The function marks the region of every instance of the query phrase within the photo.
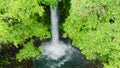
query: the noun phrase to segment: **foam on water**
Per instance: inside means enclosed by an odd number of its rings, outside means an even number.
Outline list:
[[[82,63],[80,61],[83,59],[79,59],[77,56],[77,54],[80,58],[81,57],[80,53],[70,45],[70,42],[67,43],[69,44],[66,44],[59,40],[59,36],[58,25],[58,20],[59,22],[58,18],[59,20],[58,14],[58,10],[59,9],[55,8],[53,10],[51,6],[51,26],[52,40],[47,42],[43,42],[42,44],[44,48],[44,51],[43,51],[41,59],[39,61],[39,65],[41,65],[40,68],[61,68],[61,66],[64,66],[65,62],[67,62],[71,61],[69,64],[72,64],[70,63],[74,61],[71,60],[75,59],[73,60],[75,61],[74,63],[78,62],[78,63]],[[78,59],[78,61],[75,60],[76,59]],[[36,66],[38,65],[36,64],[35,64]],[[69,65],[68,67],[70,68]],[[79,65],[81,64],[77,64]],[[36,68],[38,68],[37,66]]]
[[[63,63],[64,65],[64,62],[68,61],[70,58],[70,55],[72,52],[70,50],[71,46],[65,44],[61,41],[59,41],[59,37],[58,24],[59,19],[58,21],[59,18],[58,15],[58,11],[57,10],[59,9],[55,8],[53,10],[52,6],[50,6],[51,8],[51,29],[52,37],[52,41],[51,41],[47,43],[46,41],[45,45],[43,42],[44,48],[44,53],[43,51],[42,56],[45,56],[47,60],[53,60],[57,61],[63,57],[65,58],[63,59],[59,62],[56,64],[54,64],[49,67],[53,68],[57,67],[55,66],[60,67]],[[65,55],[69,55],[69,56],[68,56]],[[67,56],[66,57],[65,57],[63,56]]]
[[[67,46],[63,43],[59,41],[59,38],[58,31],[59,33],[58,28],[58,23],[59,19],[58,14],[58,9],[56,8],[53,9],[51,5],[50,8],[51,6],[51,30],[52,36],[52,40],[48,45],[47,43],[44,47],[44,50],[43,55],[49,56],[47,57],[54,60],[56,60],[60,58],[65,55],[66,55],[66,52],[69,48],[69,46]]]
[[[47,44],[44,48],[44,50],[43,54],[47,56],[48,56],[49,59],[57,60],[58,59],[65,55],[66,55],[67,51],[69,50],[69,46],[64,45],[66,44],[60,43],[49,43],[51,44]]]

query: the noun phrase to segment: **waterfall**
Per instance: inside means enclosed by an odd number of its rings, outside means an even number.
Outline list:
[[[52,6],[50,6],[51,10],[51,29],[52,37],[52,41],[46,44],[43,45],[45,45],[44,48],[44,53],[43,54],[47,56],[47,58],[54,60],[58,60],[59,59],[63,56],[65,56],[67,51],[67,50],[70,48],[63,43],[64,42],[59,41],[59,37],[58,24],[58,20],[59,22],[58,18],[59,20],[58,15],[58,9],[56,8],[53,9]]]
[[[59,40],[59,36],[58,25],[59,22],[58,9],[56,8],[53,9],[51,5],[50,7],[51,11],[51,29],[52,39],[51,41],[43,42],[42,44],[44,48],[44,50],[42,54],[42,58],[39,60],[39,66],[37,61],[36,64],[34,61],[34,68],[77,68],[75,67],[76,65],[82,67],[84,66],[82,64],[83,58],[78,50],[77,50],[70,45],[70,42],[64,43],[64,42]],[[66,61],[68,64],[65,65]],[[68,65],[69,63],[69,67]]]
[[[51,12],[51,24],[52,28],[51,26],[52,39],[53,44],[54,43],[58,43],[59,39],[59,37],[58,33],[59,35],[58,30],[58,22],[59,20],[57,8],[54,8],[53,10],[52,6],[50,6],[51,10],[50,8]]]

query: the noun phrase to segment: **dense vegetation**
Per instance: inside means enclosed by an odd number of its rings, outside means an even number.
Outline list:
[[[72,40],[72,44],[80,49],[83,54],[87,57],[87,59],[95,60],[99,60],[103,63],[105,68],[120,68],[120,24],[120,1],[118,0],[71,0],[71,5],[70,12],[69,10],[70,15],[66,20],[66,21],[63,26],[66,33],[65,32],[64,37],[70,37]]]
[[[64,31],[63,37],[69,37],[72,41],[72,45],[73,45],[79,48],[84,55],[85,55],[87,59],[93,60],[97,60],[101,61],[104,65],[104,68],[120,68],[120,24],[120,1],[118,0],[0,0],[0,44],[1,42],[0,49],[0,54],[6,49],[13,45],[17,48],[20,49],[17,53],[16,55],[16,59],[21,62],[21,61],[25,59],[36,58],[40,58],[40,51],[41,53],[43,49],[40,43],[36,48],[34,42],[38,39],[41,41],[45,39],[51,38],[50,29],[49,7],[50,3],[53,7],[57,6],[58,1],[61,2],[60,13],[60,18],[61,16],[60,22],[62,22],[62,24],[60,24],[60,29]],[[11,56],[7,53],[4,54],[6,55],[0,55],[0,65],[1,67],[4,63],[9,64],[8,58],[11,59]]]
[[[42,1],[32,0],[0,0],[0,42],[3,43],[10,43],[14,44],[18,49],[20,47],[17,45],[22,45],[23,47],[17,55],[17,59],[20,61],[22,61],[22,59],[27,59],[33,57],[31,58],[36,57],[40,56],[39,55],[39,53],[42,49],[42,47],[41,46],[37,48],[33,46],[33,41],[34,43],[33,37],[36,36],[34,37],[39,37],[40,40],[47,39],[45,38],[50,38],[50,32],[48,31],[49,27],[47,24],[50,22],[46,22],[44,18],[45,15],[44,14],[45,11],[43,6],[41,5],[43,1],[41,2]],[[5,46],[6,45],[2,45],[2,50]],[[1,57],[1,59],[0,63],[1,62],[3,61]],[[8,46],[6,48],[10,46],[8,44]]]

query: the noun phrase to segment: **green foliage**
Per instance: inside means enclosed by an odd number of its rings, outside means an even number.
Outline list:
[[[60,17],[60,24],[65,22],[65,20],[69,15],[70,4],[70,0],[63,0],[59,3],[59,7],[60,15],[59,13]]]
[[[25,1],[27,0],[22,1],[24,0],[20,0],[14,1],[16,0],[10,0],[10,1],[7,6],[9,7],[7,8],[5,13],[0,15],[3,15],[0,17],[1,21],[0,19],[1,25],[0,23],[0,28],[2,28],[0,35],[1,36],[0,41],[1,42],[5,42],[9,41],[14,43],[16,45],[21,43],[27,39],[28,37],[37,36],[41,38],[39,39],[50,38],[50,33],[46,31],[48,30],[47,26],[43,25],[41,20],[40,23],[38,20],[37,22],[36,16],[37,18],[36,14],[38,14],[38,16],[42,16],[44,11],[43,7],[38,5],[37,0],[33,1],[34,0]]]
[[[63,36],[66,37],[68,36],[69,37],[72,39],[72,44],[80,49],[82,52],[87,58],[88,59],[96,60],[97,59],[103,62],[105,66],[105,68],[120,68],[120,33],[120,11],[120,4],[119,0],[84,0],[71,0],[71,7],[70,12],[69,10],[70,15],[66,20],[66,21],[63,25],[65,33]]]
[[[66,8],[67,8],[66,12],[65,13],[69,10],[69,14],[64,15],[66,16],[69,15],[66,21],[63,25],[65,33],[63,36],[65,37],[69,36],[72,40],[72,44],[80,49],[85,56],[89,59],[95,60],[98,59],[104,63],[104,67],[107,68],[120,68],[120,24],[120,1],[118,0],[71,0],[71,6],[70,11],[68,7],[64,7],[63,6],[63,10]],[[45,25],[48,24],[45,18],[47,15],[45,12],[44,6],[42,6],[43,4],[46,5],[52,5],[53,7],[57,6],[59,0],[0,0],[0,43],[6,43],[10,42],[13,43],[17,48],[18,46],[18,44],[23,44],[24,48],[20,50],[20,52],[16,55],[18,60],[21,61],[24,59],[35,58],[40,58],[40,52],[44,51],[42,50],[44,49],[40,46],[39,48],[34,47],[33,45],[33,41],[31,40],[27,43],[25,44],[26,39],[31,38],[34,36],[39,37],[41,41],[42,40],[51,37],[50,32],[47,30],[50,29],[49,25]],[[63,3],[64,1],[64,5],[69,2],[69,0],[67,1],[62,0]]]
[[[20,62],[23,59],[27,59],[32,57],[36,57],[37,54],[38,56],[38,52],[42,50],[41,49],[37,51],[34,49],[37,49],[33,46],[32,42],[28,42],[27,44],[23,43],[27,40],[25,39],[32,38],[34,36],[39,37],[41,41],[42,40],[48,38],[52,37],[51,36],[49,31],[47,30],[50,29],[46,23],[48,22],[44,22],[44,19],[43,19],[45,15],[44,16],[45,12],[44,14],[45,11],[43,6],[41,6],[42,3],[38,1],[43,1],[41,0],[12,0],[0,0],[0,43],[6,43],[10,42],[13,43],[17,48],[19,43],[24,45],[24,47],[20,52],[17,57]],[[29,54],[28,51],[31,51],[27,49],[30,48],[31,48],[32,54]],[[27,52],[28,54],[28,55],[26,54]],[[21,53],[22,52],[24,53]]]
[[[7,55],[0,55],[0,68],[4,68],[4,66],[5,66],[11,63],[10,62],[11,59],[9,54],[5,54]]]
[[[34,58],[39,59],[40,57],[40,52],[44,51],[43,50],[43,47],[41,46],[38,47],[40,48],[35,48],[33,44],[33,41],[32,40],[26,44],[25,45],[23,49],[21,50],[20,51],[16,56],[19,62],[20,62],[24,59]]]
[[[60,0],[41,0],[38,2],[48,5],[52,5],[53,9],[55,7],[57,7],[59,1],[62,1]]]

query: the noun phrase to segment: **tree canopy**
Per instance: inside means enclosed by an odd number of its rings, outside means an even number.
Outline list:
[[[45,13],[44,7],[39,4],[43,4],[40,1],[36,0],[0,0],[0,42],[2,43],[6,43],[10,42],[14,44],[17,48],[19,44],[23,44],[21,45],[26,46],[20,51],[21,57],[19,54],[19,59],[22,58],[20,59],[25,59],[29,57],[34,57],[37,55],[39,55],[38,51],[36,49],[31,42],[34,42],[32,41],[31,41],[27,43],[23,43],[27,40],[25,39],[32,38],[34,36],[39,37],[41,41],[42,40],[47,38],[51,38],[49,37],[51,36],[49,30],[48,32],[49,26],[45,24],[50,22],[45,22],[44,19],[44,11]],[[26,54],[25,52],[26,50]],[[37,51],[37,53],[35,52]],[[34,56],[32,56],[33,54]],[[29,55],[30,53],[30,56]]]
[[[84,0],[71,0],[71,7],[69,12],[70,16],[65,20],[67,21],[63,24],[64,30],[65,32],[64,37],[70,37],[72,40],[72,45],[73,45],[79,48],[83,54],[87,57],[87,59],[95,60],[97,59],[104,63],[105,66],[103,67],[108,68],[120,68],[120,24],[120,4],[119,0]]]
[[[104,65],[104,68],[120,68],[120,19],[120,1],[118,0],[65,0],[17,0],[0,0],[0,40],[1,46],[0,44],[0,49],[5,47],[7,46],[3,44],[6,43],[11,43],[18,48],[20,44],[24,47],[16,54],[18,61],[22,61],[23,59],[36,58],[40,58],[39,53],[43,51],[43,47],[39,45],[39,47],[35,47],[33,43],[36,41],[32,37],[36,37],[42,40],[46,39],[51,38],[51,34],[49,30],[50,30],[49,9],[48,6],[46,9],[46,6],[52,5],[54,7],[53,8],[57,6],[58,2],[58,1],[63,3],[64,4],[61,4],[65,6],[61,7],[60,12],[64,12],[62,13],[64,14],[60,13],[65,19],[60,19],[66,21],[61,21],[62,25],[60,24],[62,30],[64,31],[63,36],[64,38],[69,37],[72,41],[72,45],[80,49],[83,55],[84,54],[85,55],[87,59],[93,60],[97,60],[101,61]],[[70,6],[67,5],[71,4],[70,5]],[[8,44],[7,47],[9,46]],[[0,63],[2,62],[1,60]]]

